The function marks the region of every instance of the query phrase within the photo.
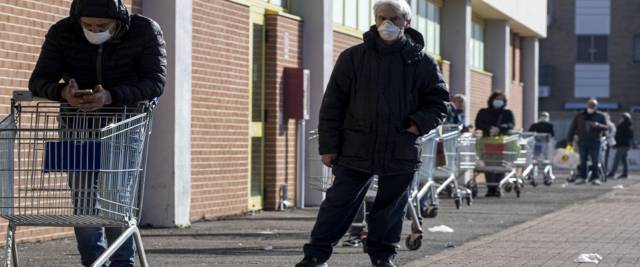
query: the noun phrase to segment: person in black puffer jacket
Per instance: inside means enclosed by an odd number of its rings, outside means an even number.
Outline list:
[[[416,142],[419,136],[427,133],[441,125],[446,117],[449,95],[435,60],[424,53],[424,39],[420,33],[409,27],[411,10],[405,0],[380,0],[373,6],[377,24],[363,35],[364,43],[348,48],[339,56],[328,84],[320,110],[319,131],[319,152],[325,165],[332,167],[335,177],[332,187],[328,189],[325,199],[320,208],[310,241],[304,247],[305,258],[295,266],[325,266],[332,252],[332,243],[337,242],[347,231],[360,207],[373,175],[378,175],[378,193],[368,217],[369,233],[367,243],[369,256],[374,266],[395,266],[396,245],[400,240],[404,212],[407,202],[407,191],[419,163],[419,146]]]
[[[94,112],[110,106],[128,106],[159,97],[163,92],[167,69],[165,42],[159,25],[152,20],[138,14],[130,15],[122,0],[74,0],[71,5],[70,16],[59,21],[50,28],[47,34],[38,60],[29,82],[29,88],[33,95],[55,101],[64,102],[63,108],[76,108],[82,112]],[[105,239],[112,244],[124,230],[120,228],[76,227],[75,232],[83,266],[89,266],[108,248]],[[97,204],[93,207],[85,207],[88,199],[97,199],[97,193],[89,188],[97,188],[98,180],[95,174],[84,172],[69,172],[69,185],[74,193],[74,215],[91,215],[82,213],[98,210]],[[128,238],[110,259],[112,266],[134,266],[135,247],[133,238]],[[132,179],[124,179],[122,182],[132,186]],[[131,198],[124,193],[118,197]],[[61,127],[69,121],[60,121]],[[132,139],[128,142],[140,142]]]
[[[635,146],[634,137],[633,126],[631,116],[629,113],[624,113],[622,117],[620,122],[617,127],[617,131],[615,136],[616,144],[615,146],[616,150],[613,166],[610,173],[609,172],[608,177],[614,177],[620,163],[622,163],[623,167],[623,173],[615,178],[622,179],[627,178],[628,174],[628,153],[631,148]]]
[[[506,108],[507,104],[506,96],[500,91],[492,93],[487,103],[488,107],[480,110],[475,119],[476,129],[481,130],[484,137],[499,135],[506,135],[514,128],[515,122],[513,112]],[[504,177],[504,174],[497,174],[487,173],[486,175],[487,192],[486,197],[501,197],[501,193],[497,186]]]

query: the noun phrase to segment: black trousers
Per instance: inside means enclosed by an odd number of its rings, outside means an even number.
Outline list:
[[[321,205],[314,228],[311,233],[310,242],[304,245],[305,256],[317,257],[320,262],[326,262],[332,254],[332,243],[336,242],[346,233],[361,205],[372,179],[371,174],[340,166],[334,166],[333,171],[335,178],[332,187],[328,189],[325,200]],[[394,259],[397,254],[395,244],[399,243],[405,209],[407,202],[407,190],[413,178],[413,173],[403,175],[383,176],[378,177],[378,191],[372,208],[367,219],[369,230],[367,241],[368,251],[372,260],[379,260]]]

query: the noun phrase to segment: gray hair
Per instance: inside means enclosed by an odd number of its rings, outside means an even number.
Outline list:
[[[452,99],[457,98],[463,100],[461,101],[466,102],[466,96],[463,94],[456,94],[452,97],[450,98]]]
[[[374,5],[373,8],[374,14],[376,14],[377,10],[382,6],[388,5],[394,7],[405,19],[406,20],[411,20],[412,14],[412,10],[408,3],[404,0],[377,0]]]

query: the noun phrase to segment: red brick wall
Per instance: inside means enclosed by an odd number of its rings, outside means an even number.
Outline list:
[[[343,33],[336,31],[334,31],[334,39],[333,37],[334,45],[333,62],[335,63],[339,57],[340,53],[346,49],[359,44],[362,43],[362,39]]]
[[[523,87],[521,83],[517,82],[512,82],[509,92],[508,104],[508,108],[514,113],[515,121],[515,129],[527,128],[529,126],[523,125],[524,117],[523,105],[524,97]]]
[[[523,122],[524,118],[523,108],[524,106],[524,89],[521,80],[521,73],[522,67],[521,58],[521,37],[516,34],[511,34],[510,54],[510,76],[512,80],[509,91],[508,108],[511,109],[515,117],[516,129],[524,128]]]
[[[281,187],[287,179],[289,201],[295,202],[297,170],[296,165],[297,129],[295,120],[285,120],[282,115],[284,101],[282,84],[284,67],[302,67],[302,23],[292,19],[276,15],[266,15],[265,22],[267,33],[267,38],[265,76],[265,106],[266,110],[265,137],[265,157],[264,161],[265,167],[264,186],[264,209],[271,210],[277,209],[280,203]],[[285,34],[288,34],[288,58],[285,58]]]
[[[29,0],[21,0],[17,1],[2,1],[0,7],[0,116],[4,117],[9,111],[9,104],[12,90],[26,90],[28,86],[28,80],[39,56],[44,37],[51,25],[61,19],[65,18],[69,13],[70,0],[45,1]],[[17,238],[22,241],[28,241],[47,240],[71,235],[72,231],[68,228],[46,227],[31,228],[27,227],[19,227],[17,234]],[[142,0],[127,0],[126,2],[133,12],[141,12]],[[3,240],[6,232],[6,222],[1,222],[0,227],[0,239]]]
[[[490,74],[474,70],[471,70],[471,92],[469,97],[471,109],[470,112],[470,117],[471,124],[474,124],[476,116],[479,110],[487,107],[487,101],[490,96],[492,92],[492,77]]]
[[[222,0],[193,0],[193,40],[192,153],[192,193],[191,216],[193,220],[216,216],[245,212],[248,208],[249,142],[249,55],[250,48],[249,23],[250,15],[248,7]]]
[[[449,87],[450,83],[450,62],[442,60],[439,65],[440,65],[440,69],[442,73],[444,79],[447,85],[447,89],[448,87],[451,92],[451,88]]]

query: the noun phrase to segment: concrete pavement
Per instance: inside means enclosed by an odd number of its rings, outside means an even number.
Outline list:
[[[472,207],[455,210],[452,200],[442,199],[442,210],[437,218],[426,221],[426,227],[446,225],[454,229],[454,233],[426,233],[422,248],[417,251],[408,251],[402,243],[396,263],[403,265],[421,266],[517,266],[521,263],[526,266],[534,266],[538,263],[549,266],[573,266],[572,262],[578,252],[595,252],[605,257],[605,263],[618,262],[637,262],[639,251],[637,244],[640,216],[640,194],[639,175],[627,180],[610,182],[601,187],[565,185],[560,181],[550,187],[540,186],[536,188],[527,187],[521,199],[516,199],[513,193],[502,199],[489,199],[479,198]],[[264,212],[249,216],[232,217],[196,223],[187,229],[143,229],[143,238],[152,266],[293,266],[302,256],[302,247],[314,222],[317,209],[306,209],[281,212]],[[24,266],[77,266],[79,259],[73,238],[34,244],[19,244],[19,250]],[[358,248],[337,247],[329,266],[370,266],[367,256]],[[618,184],[626,188],[606,196]],[[404,229],[403,240],[409,228],[407,222]],[[629,252],[618,253],[618,248]],[[559,233],[571,233],[565,237]]]
[[[603,258],[598,266],[640,266],[640,183],[628,188],[617,190],[599,198],[591,200],[584,204],[573,206],[514,227],[499,233],[466,244],[454,250],[447,251],[419,260],[407,265],[412,267],[425,266],[574,266],[581,265],[573,262],[581,253],[597,253]]]

